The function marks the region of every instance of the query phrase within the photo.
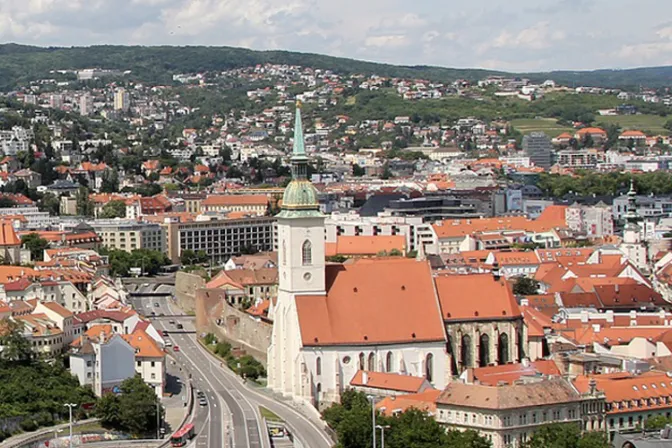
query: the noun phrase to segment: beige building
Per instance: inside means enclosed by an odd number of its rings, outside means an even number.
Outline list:
[[[200,205],[201,211],[205,213],[210,212],[240,212],[253,214],[262,216],[266,214],[269,208],[270,201],[268,196],[264,195],[212,195],[201,201]]]
[[[435,416],[438,422],[450,429],[459,430],[474,430],[490,440],[493,448],[511,448],[520,447],[540,426],[551,423],[572,423],[589,430],[605,431],[605,395],[592,387],[590,391],[582,394],[575,389],[572,384],[562,378],[538,379],[519,381],[511,385],[495,386],[458,382],[450,383],[440,395],[436,402],[437,408]]]
[[[145,249],[166,252],[166,240],[164,228],[160,224],[138,222],[130,220],[95,220],[90,223],[97,233],[102,239],[103,246],[112,249],[122,250],[128,252],[138,249]]]

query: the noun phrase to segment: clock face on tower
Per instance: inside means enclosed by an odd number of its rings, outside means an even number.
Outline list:
[[[303,277],[305,281],[310,281],[312,277],[312,275],[310,273],[306,272]]]

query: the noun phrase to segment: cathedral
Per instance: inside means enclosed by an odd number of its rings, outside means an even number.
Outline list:
[[[279,281],[278,298],[269,315],[274,323],[268,354],[268,387],[286,396],[321,408],[337,401],[359,371],[382,372],[423,377],[435,388],[442,390],[451,379],[471,367],[516,362],[526,355],[526,335],[520,310],[507,282],[496,274],[453,276],[434,276],[427,261],[396,257],[365,259],[343,264],[325,263],[325,217],[319,210],[318,195],[307,174],[308,157],[305,152],[300,107],[297,106],[291,162],[293,179],[286,189],[277,222]]]

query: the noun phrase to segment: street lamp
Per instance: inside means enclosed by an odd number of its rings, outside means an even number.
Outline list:
[[[371,395],[368,395],[367,398],[371,402],[372,408],[372,437],[373,443],[371,447],[376,448],[376,422],[375,401],[375,397]]]
[[[62,406],[67,407],[68,407],[69,411],[69,442],[68,444],[71,448],[72,444],[73,427],[72,424],[73,424],[72,417],[72,411],[74,407],[77,407],[77,404],[71,403],[67,403]]]
[[[385,446],[384,442],[385,438],[385,430],[390,428],[390,426],[388,425],[376,425],[376,428],[381,430],[381,448],[384,448]]]

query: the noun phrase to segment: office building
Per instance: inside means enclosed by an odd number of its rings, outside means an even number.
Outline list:
[[[538,167],[546,169],[550,168],[552,164],[552,143],[549,137],[544,132],[533,132],[523,137],[523,150],[533,164]]]
[[[186,250],[203,251],[211,258],[219,262],[227,261],[231,256],[240,254],[249,250],[258,251],[270,251],[274,249],[274,231],[275,217],[249,217],[237,219],[222,219],[218,217],[200,215],[195,221],[184,221],[174,218],[168,218],[161,226],[165,229],[167,253],[172,262],[179,262],[181,253]]]

